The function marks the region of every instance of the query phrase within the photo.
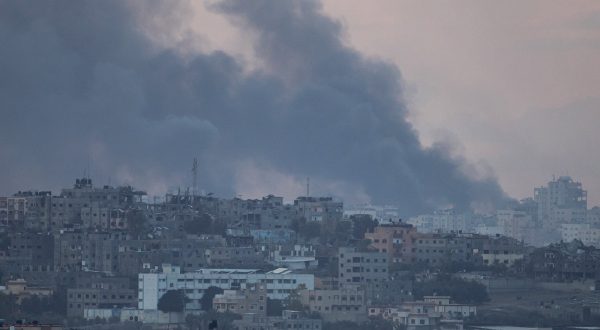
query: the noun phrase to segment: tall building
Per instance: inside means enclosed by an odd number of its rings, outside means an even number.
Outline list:
[[[339,280],[340,286],[365,284],[372,283],[382,283],[387,281],[389,268],[387,252],[369,251],[360,251],[353,247],[340,247],[338,251],[338,264]]]
[[[585,218],[585,212],[587,208],[587,191],[583,190],[581,183],[574,181],[570,176],[562,176],[549,182],[546,187],[539,187],[534,189],[534,199],[538,204],[538,219],[544,228],[557,230],[560,224],[564,222],[575,222],[580,218]]]
[[[396,223],[396,224],[382,225],[375,227],[372,233],[365,233],[365,239],[370,240],[371,246],[379,252],[386,253],[388,256],[388,261],[393,263],[404,262],[411,262],[410,257],[412,254],[412,248],[414,239],[417,234],[416,228],[409,224]]]

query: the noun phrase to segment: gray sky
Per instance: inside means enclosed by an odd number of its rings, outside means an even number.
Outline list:
[[[491,167],[505,190],[512,196],[519,198],[532,196],[534,186],[545,184],[554,175],[569,174],[588,188],[590,205],[600,204],[600,153],[597,145],[600,133],[600,1],[533,0],[483,1],[479,0],[445,1],[395,0],[359,1],[349,0],[323,0],[324,12],[341,22],[345,30],[344,41],[364,54],[396,63],[406,83],[409,118],[417,129],[421,141],[427,145],[440,140],[452,140],[457,150],[473,163]],[[248,58],[252,57],[244,40],[234,29],[221,28],[214,34],[205,34],[210,46],[230,49]],[[210,24],[198,23],[204,31],[210,26],[225,26],[227,21],[203,12],[211,20]]]
[[[201,166],[200,187],[225,195],[239,194],[250,198],[273,192],[289,198],[304,193],[304,178],[310,175],[314,193],[331,194],[352,202],[396,203],[410,213],[447,205],[484,207],[505,197],[495,178],[510,197],[530,196],[533,187],[548,181],[552,174],[569,174],[585,183],[593,202],[598,203],[600,157],[594,145],[599,119],[599,5],[595,2],[573,2],[498,1],[325,1],[322,8],[317,1],[182,1],[160,2],[120,1],[46,2],[2,1],[0,24],[0,108],[4,117],[0,129],[1,192],[8,193],[18,189],[57,189],[88,166],[97,183],[126,183],[157,193],[189,183],[192,158],[198,156]]]
[[[600,1],[546,1],[542,0],[510,1],[417,1],[389,0],[365,1],[325,0],[325,10],[343,22],[348,31],[348,41],[363,52],[394,61],[413,90],[411,97],[411,119],[425,143],[450,137],[462,145],[462,151],[472,162],[485,161],[494,169],[504,189],[514,197],[532,196],[532,187],[546,183],[553,175],[569,174],[585,184],[592,204],[600,204],[600,150],[597,145],[600,135]]]

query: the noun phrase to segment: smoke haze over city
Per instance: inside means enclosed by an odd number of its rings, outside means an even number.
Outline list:
[[[180,0],[167,3],[134,1],[72,2],[49,2],[34,7],[28,1],[0,3],[0,53],[0,104],[3,114],[1,133],[2,192],[26,189],[57,188],[70,181],[74,173],[87,172],[97,183],[130,184],[158,195],[176,187],[190,187],[192,159],[199,158],[199,187],[219,195],[257,197],[271,192],[291,198],[305,193],[305,177],[310,177],[314,194],[332,195],[351,203],[366,202],[394,204],[410,214],[439,207],[484,208],[501,203],[507,198],[493,171],[494,165],[465,159],[470,141],[431,139],[424,145],[412,123],[407,85],[395,63],[365,55],[348,44],[346,26],[330,16],[318,1],[247,2],[243,1],[204,2],[200,5]],[[205,46],[203,17],[220,17],[243,36],[252,53],[245,58],[234,51]]]

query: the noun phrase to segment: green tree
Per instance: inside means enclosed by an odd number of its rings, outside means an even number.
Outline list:
[[[212,310],[213,301],[216,294],[221,294],[225,291],[224,290],[218,287],[212,286],[208,288],[207,288],[202,296],[200,300],[201,307],[203,311],[208,311]]]
[[[363,239],[366,232],[372,232],[377,225],[377,221],[372,218],[371,215],[358,214],[350,216],[350,220],[352,223],[352,233],[354,239]]]
[[[0,318],[5,319],[11,319],[18,318],[19,309],[17,304],[17,300],[16,296],[12,295],[7,295],[0,292]]]
[[[185,304],[190,301],[186,296],[183,290],[169,290],[159,299],[158,304],[158,309],[163,312],[167,313],[168,312],[183,312],[185,308]]]
[[[283,309],[284,309],[282,300],[276,299],[267,298],[267,316],[281,316],[282,314]]]
[[[479,283],[452,277],[448,275],[443,275],[433,280],[422,282],[415,282],[413,286],[413,294],[416,299],[422,299],[423,296],[434,295],[450,296],[456,303],[475,304],[480,304],[489,300],[489,298],[486,287]]]

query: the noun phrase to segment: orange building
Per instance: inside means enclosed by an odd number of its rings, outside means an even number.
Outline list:
[[[388,260],[392,263],[408,263],[412,262],[413,246],[414,240],[417,235],[417,231],[416,228],[409,224],[398,223],[396,224],[382,225],[375,227],[373,233],[365,233],[365,239],[371,240],[371,246],[379,252],[383,252],[388,254]]]

